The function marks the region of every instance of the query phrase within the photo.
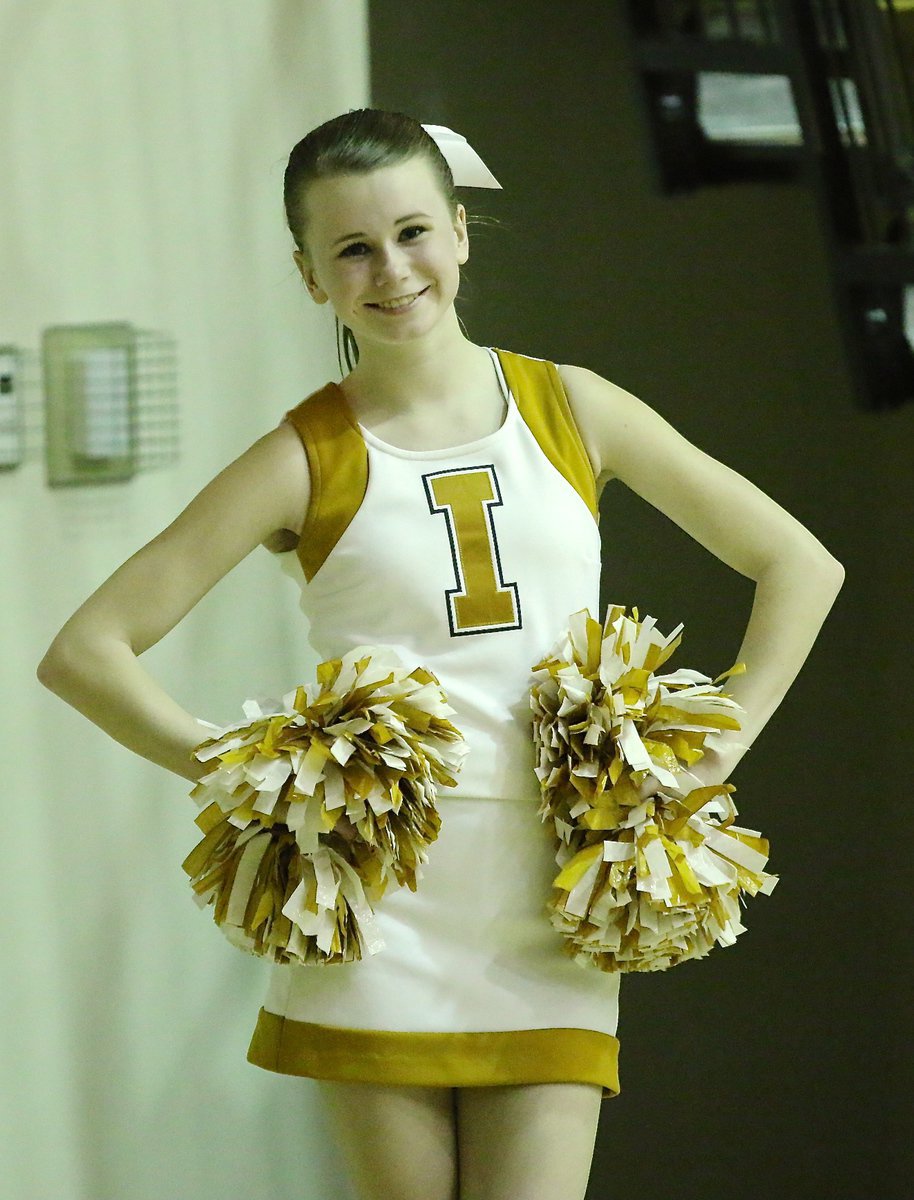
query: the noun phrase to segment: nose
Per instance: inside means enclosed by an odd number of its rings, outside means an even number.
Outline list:
[[[375,265],[375,283],[381,285],[407,278],[411,272],[408,257],[405,251],[394,243],[379,249]]]

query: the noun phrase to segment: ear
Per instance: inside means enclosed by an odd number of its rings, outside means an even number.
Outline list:
[[[293,258],[309,293],[314,301],[319,304],[325,304],[329,298],[318,282],[312,265],[300,251],[293,251]]]
[[[458,203],[456,210],[453,226],[456,237],[457,259],[459,265],[466,263],[469,256],[469,244],[466,220],[466,211],[463,203]]]

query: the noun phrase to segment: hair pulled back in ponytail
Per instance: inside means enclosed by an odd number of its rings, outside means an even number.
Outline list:
[[[284,201],[287,223],[298,250],[304,253],[307,233],[305,199],[308,186],[315,180],[343,174],[368,172],[378,168],[395,165],[419,155],[424,156],[432,167],[450,212],[455,214],[458,202],[451,168],[435,141],[416,119],[402,113],[370,108],[352,110],[331,119],[312,130],[292,148],[284,176]],[[349,370],[358,360],[358,348],[352,330],[343,325],[344,352]],[[339,358],[339,329],[337,338]]]

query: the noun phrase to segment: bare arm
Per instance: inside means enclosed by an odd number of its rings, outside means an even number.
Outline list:
[[[82,604],[58,632],[36,670],[39,681],[127,748],[186,779],[196,780],[207,768],[189,755],[208,733],[140,664],[137,657],[156,643],[182,619],[211,588],[259,544],[280,528],[300,529],[309,499],[307,458],[293,427],[283,424],[261,438],[206,485],[172,523],[126,561]]]
[[[845,569],[805,527],[748,480],[691,444],[656,412],[629,393],[586,369],[564,365],[559,371],[598,480],[616,477],[672,520],[725,564],[756,583],[754,603],[737,659],[746,663],[746,674],[728,679],[723,688],[746,710],[741,730],[723,733],[716,756],[709,753],[693,771],[708,783],[723,782],[767,723],[798,674],[843,583]]]

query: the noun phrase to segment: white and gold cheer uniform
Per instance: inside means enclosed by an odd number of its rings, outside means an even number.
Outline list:
[[[439,789],[440,834],[430,847],[416,892],[391,884],[375,911],[385,948],[352,964],[274,964],[247,1057],[255,1065],[286,1074],[393,1084],[468,1086],[558,1081],[601,1083],[604,1099],[618,1094],[618,975],[579,965],[561,953],[563,935],[552,927],[545,909],[557,868],[551,827],[540,822],[529,701],[533,665],[549,652],[571,614],[585,607],[598,614],[600,549],[594,475],[554,363],[511,352],[489,349],[507,407],[499,430],[463,446],[415,452],[388,445],[357,422],[339,385],[330,383],[284,414],[300,435],[310,464],[312,497],[298,546],[278,556],[283,569],[301,586],[301,606],[310,623],[309,641],[322,660],[341,656],[356,645],[390,645],[409,669],[422,664],[438,677],[469,747],[456,787]]]

